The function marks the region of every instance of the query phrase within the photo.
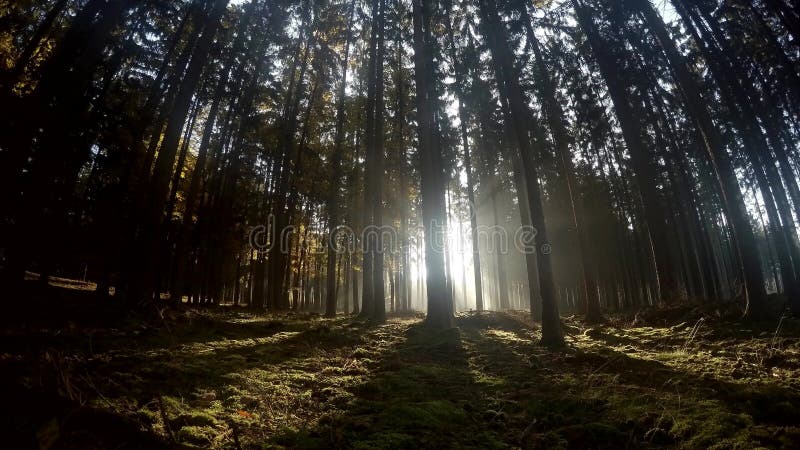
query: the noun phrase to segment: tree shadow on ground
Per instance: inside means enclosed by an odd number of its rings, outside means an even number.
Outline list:
[[[316,428],[303,430],[288,430],[275,438],[274,443],[288,447],[323,448],[504,448],[496,432],[489,427],[480,426],[483,399],[478,396],[465,349],[458,329],[439,331],[429,329],[418,323],[405,332],[403,341],[381,359],[372,371],[368,380],[352,389],[353,397],[342,406],[343,413],[322,418]]]
[[[518,444],[525,448],[544,448],[564,446],[571,448],[606,448],[679,445],[691,448],[704,448],[714,445],[749,448],[753,446],[790,447],[800,441],[800,429],[791,425],[800,423],[800,411],[794,407],[800,399],[797,392],[784,386],[730,382],[711,376],[698,376],[693,367],[668,365],[628,347],[628,353],[617,350],[604,343],[592,343],[590,339],[573,340],[572,345],[560,352],[547,352],[533,344],[534,331],[508,321],[505,326],[463,327],[465,344],[478,354],[477,362],[489,388],[508,414],[509,428],[520,431]]]
[[[793,425],[799,421],[797,392],[782,386],[741,384],[707,376],[701,378],[689,368],[671,366],[630,349],[630,353],[616,350],[601,341],[587,344],[586,340],[577,341],[561,351],[551,352],[535,344],[539,332],[511,316],[500,314],[473,314],[459,317],[459,329],[436,333],[419,325],[409,328],[404,342],[382,358],[367,381],[353,388],[353,397],[332,416],[325,417],[312,429],[286,431],[275,438],[273,443],[290,447],[337,448],[403,448],[428,447],[475,448],[510,447],[533,448],[616,448],[684,446],[688,448],[773,446],[790,447],[800,441],[800,429]]]
[[[121,430],[140,429],[135,420],[151,423],[160,419],[165,432],[178,432],[185,426],[194,427],[205,420],[206,412],[219,397],[235,398],[245,404],[256,401],[256,397],[237,390],[236,385],[255,380],[268,384],[273,376],[282,376],[290,373],[292,360],[301,366],[319,362],[325,355],[362,342],[362,330],[344,327],[344,319],[328,321],[299,321],[261,328],[253,324],[237,324],[243,328],[232,333],[239,339],[216,338],[190,339],[188,344],[142,351],[126,348],[100,353],[75,353],[72,348],[48,347],[34,353],[31,359],[14,359],[2,361],[4,386],[20,395],[6,395],[5,399],[28,398],[23,409],[15,402],[3,402],[2,417],[16,417],[16,442],[36,442],[36,435],[51,428],[62,432],[51,432],[61,436],[76,426],[83,427],[79,432],[95,437],[100,442],[108,443],[102,424],[107,422],[108,410],[114,411],[120,420],[117,427]],[[121,441],[113,441],[126,448],[152,448],[148,432],[138,437],[126,432],[118,432]],[[98,416],[97,425],[79,419],[87,416]],[[309,381],[299,376],[291,382],[301,385]],[[291,396],[292,392],[284,392],[284,398]]]
[[[271,314],[268,321],[265,314],[257,314],[244,308],[215,306],[202,307],[156,302],[135,309],[113,298],[100,299],[95,292],[49,286],[29,286],[21,295],[22,301],[13,303],[10,311],[0,317],[3,331],[0,335],[0,350],[11,352],[39,352],[51,347],[71,351],[100,353],[113,350],[118,353],[122,350],[137,353],[160,349],[176,349],[182,345],[227,339],[241,339],[272,334],[282,331],[301,331],[322,318],[317,314],[297,313]]]
[[[539,329],[514,314],[476,313],[459,315],[457,330],[430,331],[416,318],[393,317],[383,325],[342,318],[331,320],[308,317],[233,317],[225,313],[208,318],[212,336],[203,336],[201,322],[175,326],[176,345],[123,348],[93,353],[56,347],[41,353],[0,361],[8,390],[13,403],[30,399],[23,407],[7,404],[2,415],[29,416],[26,436],[34,441],[55,422],[65,443],[98,441],[97,448],[157,448],[152,439],[166,446],[191,445],[220,448],[283,446],[291,448],[595,448],[668,447],[705,448],[711,446],[750,448],[757,446],[794,448],[800,440],[799,394],[791,386],[762,373],[740,381],[730,374],[738,373],[729,355],[714,357],[700,347],[673,346],[685,337],[660,338],[658,329],[623,330],[632,336],[647,332],[652,341],[638,346],[631,342],[607,339],[623,332],[609,327],[568,336],[569,347],[555,353],[537,345]],[[102,437],[117,429],[117,441]],[[709,342],[717,347],[729,344]]]

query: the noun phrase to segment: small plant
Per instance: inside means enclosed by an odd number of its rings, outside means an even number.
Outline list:
[[[695,324],[690,332],[684,345],[683,348],[685,351],[688,347],[694,340],[697,336],[705,319],[704,317],[701,317]]]

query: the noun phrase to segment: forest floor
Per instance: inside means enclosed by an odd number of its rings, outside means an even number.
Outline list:
[[[800,323],[794,319],[758,324],[722,321],[687,309],[635,325],[618,318],[602,326],[587,328],[572,318],[565,319],[568,347],[556,352],[535,345],[539,332],[526,313],[465,313],[458,316],[456,329],[434,332],[422,326],[422,316],[392,316],[387,323],[375,326],[344,318],[330,320],[314,315],[263,315],[230,308],[162,310],[161,315],[120,314],[110,305],[91,315],[86,305],[52,312],[52,320],[4,325],[0,338],[0,415],[7,448],[137,449],[202,447],[240,449],[263,448],[748,448],[798,448],[800,444]]]

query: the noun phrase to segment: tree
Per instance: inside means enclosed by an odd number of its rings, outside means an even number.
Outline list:
[[[432,31],[433,6],[429,0],[412,0],[412,7],[414,34],[413,39],[416,92],[418,148],[420,159],[422,214],[425,244],[426,287],[428,300],[428,312],[426,323],[433,328],[449,328],[453,326],[452,298],[447,285],[442,239],[446,235],[445,198],[445,190],[439,132],[432,107],[438,96],[433,83],[433,76],[435,72],[433,54],[434,48]]]
[[[685,102],[703,138],[709,156],[715,168],[717,178],[719,182],[723,201],[730,220],[737,245],[749,305],[758,307],[765,299],[763,276],[752,230],[747,215],[743,199],[721,137],[706,108],[701,103],[702,95],[666,30],[663,22],[647,0],[636,0],[636,5],[652,30],[667,56],[673,69]]]
[[[335,235],[336,229],[339,224],[339,181],[344,140],[345,98],[351,38],[352,20],[355,8],[355,0],[351,0],[347,15],[347,23],[344,52],[342,60],[341,77],[337,95],[336,119],[333,156],[331,166],[331,179],[330,196],[328,202],[328,234],[331,241],[328,247],[327,266],[328,273],[335,273],[336,267],[336,248]],[[328,276],[327,283],[326,316],[333,317],[336,313],[336,286],[335,277]],[[346,306],[344,314],[348,313]]]
[[[528,134],[528,125],[533,119],[528,109],[523,103],[523,96],[514,65],[513,56],[503,35],[494,0],[480,0],[481,17],[494,64],[498,66],[503,78],[497,80],[501,96],[505,98],[510,108],[510,112],[527,188],[527,201],[532,224],[535,228],[535,240],[537,255],[538,279],[542,301],[542,344],[549,346],[559,346],[564,344],[556,300],[550,255],[539,184],[539,179]],[[529,278],[530,287],[534,286],[534,282]]]

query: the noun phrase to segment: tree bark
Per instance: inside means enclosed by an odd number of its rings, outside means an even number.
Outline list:
[[[513,57],[499,19],[495,0],[480,0],[480,12],[488,43],[494,64],[500,66],[504,78],[497,80],[501,95],[508,101],[510,112],[527,188],[527,199],[532,224],[535,229],[535,236],[530,236],[536,247],[525,250],[529,254],[536,253],[539,288],[542,301],[542,345],[555,347],[564,345],[553,278],[550,250],[542,205],[542,196],[540,190],[538,172],[533,156],[533,151],[528,133],[530,124],[536,126],[531,113],[523,102],[523,95]],[[529,287],[533,292],[533,283],[529,281]]]
[[[331,165],[331,182],[328,203],[328,234],[329,244],[327,250],[327,259],[328,273],[335,272],[337,242],[335,240],[335,231],[339,224],[339,195],[344,135],[345,105],[345,93],[346,89],[353,16],[355,7],[355,0],[351,0],[349,8],[344,52],[341,69],[342,74],[337,94],[337,102],[334,147]],[[326,317],[334,317],[336,313],[335,280],[327,279]],[[344,313],[348,313],[347,306]]]
[[[448,292],[444,256],[443,240],[446,235],[445,198],[445,176],[442,165],[442,155],[439,131],[434,115],[434,104],[439,100],[434,83],[432,20],[433,6],[431,0],[412,0],[414,62],[417,91],[416,98],[421,178],[422,215],[425,244],[426,283],[428,302],[428,311],[426,322],[428,326],[441,329],[450,328],[455,324],[452,308],[452,298]]]
[[[569,147],[571,138],[565,124],[564,111],[556,96],[556,86],[549,74],[537,39],[533,30],[527,7],[521,1],[518,8],[524,19],[527,41],[534,54],[536,66],[538,70],[538,86],[548,121],[552,137],[556,147],[556,153],[560,168],[565,177],[567,192],[569,197],[571,218],[578,244],[579,258],[577,262],[577,268],[581,281],[582,296],[584,300],[584,308],[585,320],[589,323],[596,323],[602,320],[597,292],[597,285],[591,265],[589,244],[587,239],[584,221],[583,201],[580,197],[579,187],[575,174],[575,169]]]
[[[154,247],[158,241],[161,219],[169,187],[169,183],[175,156],[180,140],[180,135],[187,117],[192,98],[199,84],[211,45],[216,35],[229,0],[215,0],[213,9],[207,17],[205,27],[174,102],[162,145],[159,151],[149,188],[149,205],[145,212],[142,227],[143,233],[141,251],[147,252],[140,257],[131,269],[137,275],[130,279],[137,285],[131,287],[131,292],[138,301],[152,298],[154,283],[154,275],[151,271],[157,266],[153,259],[158,253]]]

